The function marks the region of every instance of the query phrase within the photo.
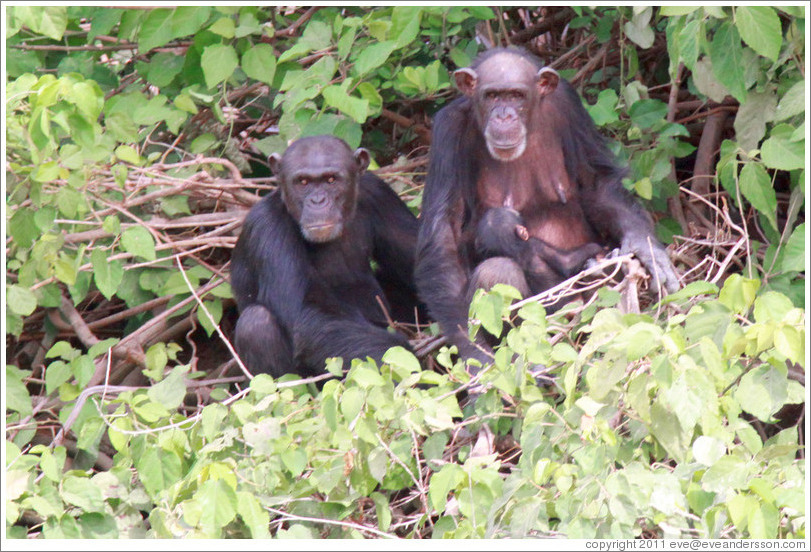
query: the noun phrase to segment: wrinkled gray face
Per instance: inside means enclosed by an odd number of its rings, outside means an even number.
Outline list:
[[[557,73],[547,68],[537,71],[534,65],[519,55],[506,52],[488,58],[474,69],[466,68],[456,71],[454,75],[459,89],[473,101],[476,118],[484,137],[490,155],[497,160],[508,162],[519,158],[526,149],[528,128],[534,107],[542,97],[554,91],[558,81]]]
[[[278,176],[285,204],[289,212],[299,224],[303,237],[312,243],[325,243],[339,238],[354,215],[357,199],[358,178],[365,171],[369,161],[368,151],[360,149],[353,153],[342,140],[329,136],[318,136],[299,139],[289,147],[281,158],[275,154],[270,159],[271,167]]]

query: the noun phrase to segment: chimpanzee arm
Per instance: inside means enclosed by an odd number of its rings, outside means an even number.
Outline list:
[[[677,291],[680,287],[678,277],[664,248],[655,236],[652,223],[649,216],[621,185],[618,181],[613,187],[609,180],[599,183],[593,194],[593,210],[590,219],[595,227],[613,237],[620,245],[621,253],[633,253],[646,268],[655,281],[669,293]]]
[[[252,304],[259,304],[269,309],[284,327],[292,328],[301,309],[308,276],[308,265],[296,222],[288,215],[279,192],[267,196],[250,211],[246,218],[237,244],[233,252],[231,263],[231,282],[239,310],[243,311]]]
[[[418,236],[415,276],[421,299],[426,303],[430,314],[439,324],[450,344],[456,345],[462,356],[476,358],[484,363],[488,359],[468,340],[467,329],[469,307],[465,300],[469,284],[470,270],[460,257],[460,230],[464,207],[463,192],[473,188],[475,176],[474,155],[468,151],[471,143],[467,128],[474,120],[465,98],[460,98],[439,112],[435,117],[427,180],[423,193],[422,212]]]
[[[560,126],[559,131],[569,174],[577,179],[586,217],[591,225],[602,234],[608,236],[620,245],[623,253],[633,253],[665,290],[672,293],[679,288],[678,278],[664,248],[654,235],[653,225],[649,215],[622,185],[621,181],[627,172],[617,166],[614,156],[607,147],[577,95],[568,83],[561,81],[557,94],[565,110],[570,116],[569,124]]]
[[[360,185],[357,216],[365,217],[368,225],[373,247],[372,256],[378,265],[378,279],[389,284],[397,289],[399,297],[409,298],[412,308],[417,304],[417,294],[414,279],[414,271],[418,225],[417,219],[389,185],[371,173],[367,173],[360,179]]]

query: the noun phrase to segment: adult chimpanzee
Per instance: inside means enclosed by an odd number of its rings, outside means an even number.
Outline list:
[[[343,140],[330,136],[304,137],[291,144],[282,156],[270,156],[271,167],[278,178],[280,188],[262,199],[247,215],[231,261],[231,280],[240,313],[235,332],[236,349],[251,371],[268,373],[277,377],[290,371],[309,376],[323,373],[326,358],[337,356],[347,360],[369,356],[379,360],[390,346],[409,347],[406,337],[386,331],[386,317],[378,301],[407,317],[417,303],[413,277],[417,220],[393,190],[377,176],[365,172],[370,156],[364,148],[353,152]],[[371,260],[378,266],[373,271]]]
[[[662,245],[654,238],[651,220],[620,184],[625,171],[619,168],[571,85],[523,50],[497,48],[482,54],[470,68],[459,69],[453,76],[464,95],[436,113],[419,235],[415,274],[420,295],[450,341],[464,356],[486,361],[486,356],[467,339],[468,300],[477,287],[488,288],[498,282],[510,284],[519,289],[528,289],[526,269],[519,259],[509,256],[485,258],[477,254],[475,245],[477,225],[490,209],[510,208],[518,211],[530,236],[562,251],[578,250],[589,242],[621,247],[622,251],[634,253],[667,291],[678,289],[678,279]],[[543,254],[537,257],[552,273],[555,265]]]
[[[487,210],[477,225],[474,244],[476,258],[483,259],[498,257],[508,257],[515,261],[525,274],[527,287],[518,289],[525,297],[532,293],[537,293],[550,288],[578,272],[588,261],[604,251],[603,247],[596,243],[590,242],[568,250],[556,247],[530,234],[520,214],[514,209],[507,207],[495,207]]]

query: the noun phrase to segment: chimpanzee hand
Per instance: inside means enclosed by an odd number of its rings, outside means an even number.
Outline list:
[[[678,277],[664,247],[647,234],[629,232],[623,238],[621,244],[621,253],[626,254],[633,253],[645,267],[657,284],[657,289],[664,288],[667,293],[673,293],[680,288]]]

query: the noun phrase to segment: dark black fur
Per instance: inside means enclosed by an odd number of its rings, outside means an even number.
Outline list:
[[[540,151],[527,150],[516,161],[504,162],[496,160],[488,153],[480,126],[476,121],[474,100],[467,95],[454,100],[435,115],[427,179],[424,191],[417,251],[416,280],[420,295],[450,341],[458,347],[463,356],[487,360],[470,342],[467,335],[468,298],[470,294],[471,276],[479,261],[472,243],[475,238],[475,228],[483,212],[477,193],[477,183],[485,167],[497,173],[499,181],[514,190],[520,188],[535,190],[538,185],[536,175],[531,182],[518,170],[530,160],[550,155],[546,148]],[[555,108],[542,117],[538,108],[528,125],[531,133],[543,128],[561,147],[565,170],[574,188],[567,191],[568,200],[537,202],[530,212],[521,211],[522,217],[575,217],[588,237],[579,243],[562,244],[564,248],[578,247],[587,242],[596,242],[608,246],[622,246],[624,250],[634,252],[649,270],[656,269],[669,292],[677,288],[677,280],[664,249],[653,236],[652,224],[648,216],[622,186],[621,180],[625,173],[618,165],[571,85],[561,78],[554,91],[539,99],[537,105]],[[523,51],[495,49],[482,55],[473,66],[474,70],[492,56],[512,52],[530,61],[538,71],[542,66],[538,60]],[[546,236],[536,235],[538,239],[546,240]]]
[[[561,249],[533,236],[528,236],[521,215],[513,209],[503,208],[494,208],[486,211],[478,223],[474,242],[477,262],[494,257],[507,257],[515,260],[524,272],[531,293],[537,294],[558,284],[580,271],[587,261],[604,251],[599,244],[590,242],[578,247],[569,249]]]
[[[291,215],[280,190],[274,191],[253,207],[247,217],[232,256],[231,282],[240,312],[235,339],[238,353],[254,373],[265,372],[277,377],[290,371],[307,376],[323,374],[326,357],[341,357],[347,362],[353,358],[372,357],[379,361],[386,350],[393,346],[409,347],[406,337],[386,330],[386,319],[376,299],[378,295],[394,313],[412,317],[417,300],[413,279],[417,220],[391,188],[377,176],[358,169],[353,176],[357,181],[357,203],[353,213],[344,212],[343,231],[337,239],[323,243],[313,243],[304,239],[298,221]],[[353,156],[346,144],[331,137],[313,137],[299,140],[319,140],[321,149],[334,148],[337,156]],[[285,165],[305,167],[311,160],[297,155],[294,159],[284,158]],[[376,272],[369,264],[372,260],[377,264]],[[280,182],[282,188],[291,183]],[[387,296],[383,290],[393,290]]]

